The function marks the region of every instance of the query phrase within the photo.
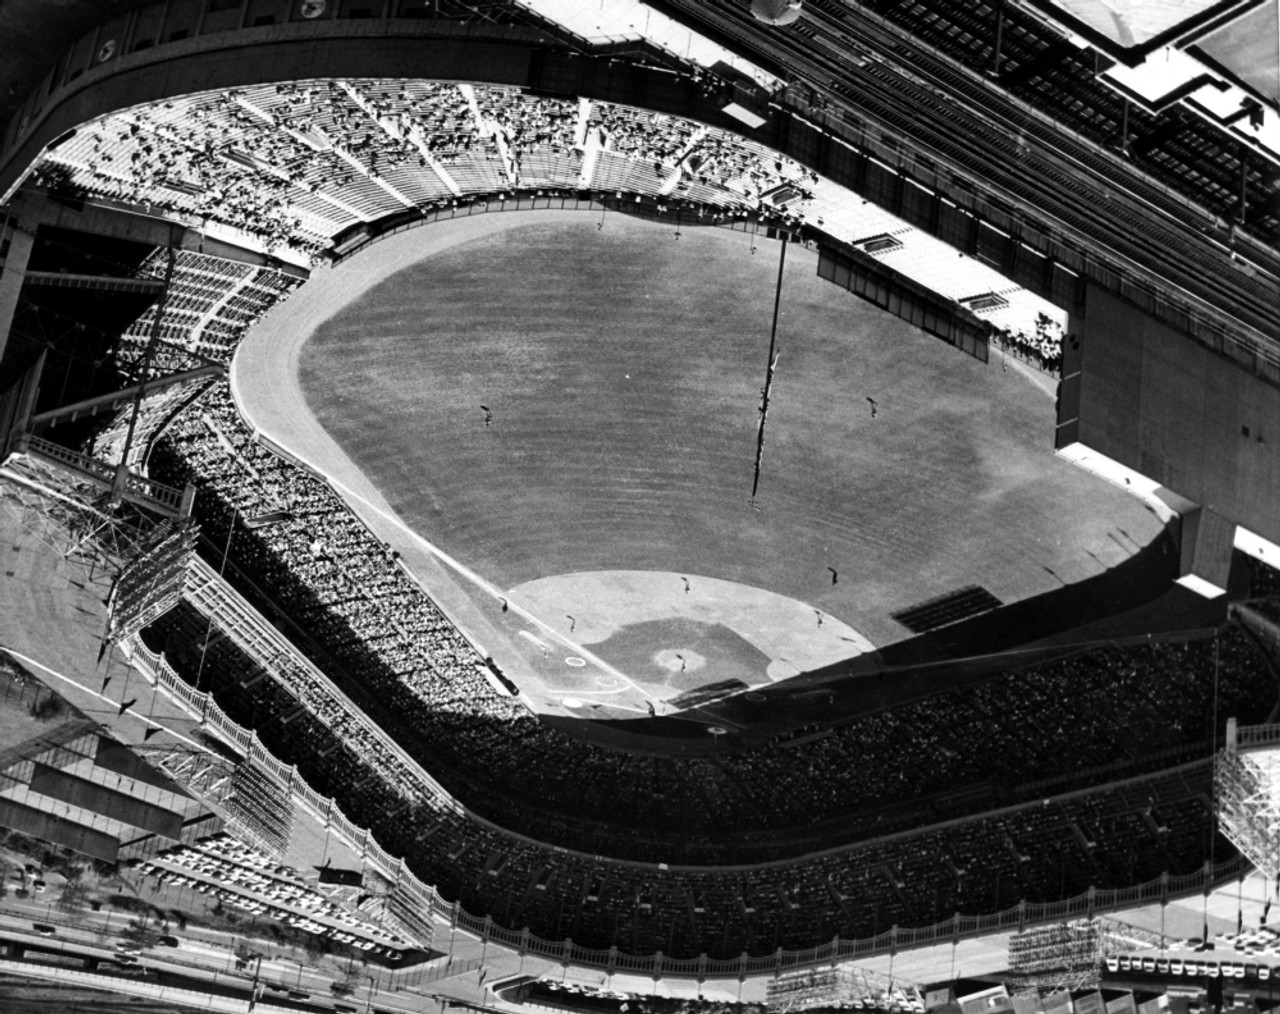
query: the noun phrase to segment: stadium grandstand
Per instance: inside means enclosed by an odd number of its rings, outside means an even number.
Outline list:
[[[320,814],[393,884],[385,918],[396,934],[429,943],[435,918],[527,952],[612,970],[730,979],[1210,892],[1257,860],[1218,831],[1214,757],[1228,724],[1265,725],[1280,709],[1273,606],[1280,525],[1269,498],[1280,473],[1230,457],[1246,478],[1230,508],[1193,495],[1176,432],[1156,435],[1175,463],[1141,487],[1158,534],[1127,553],[1159,575],[1158,591],[1127,591],[1123,620],[1093,602],[1087,633],[1069,637],[1073,614],[1036,616],[1036,604],[933,597],[899,624],[922,635],[903,670],[927,678],[826,710],[830,672],[794,670],[820,711],[778,711],[742,735],[702,722],[697,746],[587,732],[529,706],[524,672],[496,666],[461,615],[369,519],[349,487],[259,429],[231,379],[237,356],[269,320],[402,239],[545,212],[652,222],[667,233],[703,229],[780,253],[805,251],[823,279],[947,345],[976,369],[1014,368],[1059,394],[1059,433],[1097,409],[1077,350],[1109,297],[1142,322],[1133,333],[1170,334],[1259,390],[1258,455],[1269,451],[1280,372],[1280,155],[1269,145],[1280,107],[1250,85],[1243,118],[1125,98],[1116,46],[1091,45],[1035,6],[807,1],[801,22],[772,30],[732,0],[661,0],[652,13],[700,45],[593,36],[580,17],[516,3],[174,0],[50,26],[59,47],[0,116],[0,498],[8,518],[47,535],[71,559],[129,577],[103,644],[196,717],[233,773],[212,808],[237,837],[269,857],[286,853],[297,813]],[[1189,379],[1208,418],[1233,397],[1222,372]],[[43,636],[0,621],[0,647],[32,653]],[[1122,487],[1156,462],[1137,453],[1108,473]],[[868,685],[900,675],[866,652]],[[177,553],[168,526],[192,534]]]

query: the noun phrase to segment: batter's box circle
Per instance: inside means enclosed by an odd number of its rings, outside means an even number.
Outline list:
[[[585,667],[587,664],[585,659],[577,656],[570,656],[565,659],[566,664],[572,667]]]

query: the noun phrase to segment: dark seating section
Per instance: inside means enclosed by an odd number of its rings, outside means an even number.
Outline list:
[[[738,857],[727,844],[720,851],[721,866],[669,867],[613,859],[557,849],[470,818],[418,784],[394,783],[368,749],[344,742],[311,713],[285,722],[294,700],[221,636],[212,637],[200,671],[229,717],[255,728],[268,746],[320,791],[334,796],[352,821],[371,828],[384,848],[404,856],[416,874],[473,913],[489,913],[501,926],[526,927],[543,938],[642,954],[660,951],[671,957],[724,956],[812,946],[836,936],[866,936],[896,926],[928,925],[957,913],[980,914],[1010,907],[1021,900],[1050,901],[1079,894],[1089,887],[1121,887],[1198,869],[1206,857],[1213,829],[1209,759],[1050,800],[1032,800],[1006,810],[848,844],[834,837],[828,853],[749,867],[727,868]],[[183,605],[154,626],[147,637],[166,646],[171,664],[189,677],[200,665],[206,620]],[[888,780],[910,760],[892,752],[863,773]],[[625,851],[626,829],[601,827],[617,854]],[[525,832],[550,831],[557,820],[547,812],[540,827],[521,827]],[[671,823],[672,841],[682,833]]]

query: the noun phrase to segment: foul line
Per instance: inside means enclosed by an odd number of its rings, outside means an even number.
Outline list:
[[[604,671],[622,680],[643,697],[647,697],[642,689],[623,673],[580,645],[563,636],[551,626],[534,615],[478,574],[442,550],[406,524],[395,514],[382,509],[321,469],[317,468],[331,487],[350,501],[358,502],[393,526],[422,548],[495,599],[506,601],[510,610],[541,630],[553,641],[587,659]],[[307,460],[293,451],[287,451],[301,460]]]

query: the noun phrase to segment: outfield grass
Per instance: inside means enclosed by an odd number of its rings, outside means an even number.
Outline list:
[[[778,247],[764,242],[754,257],[743,234],[694,229],[677,242],[667,229],[615,216],[597,233],[594,219],[542,223],[529,215],[508,231],[466,242],[392,274],[323,323],[303,348],[298,376],[308,408],[405,522],[502,589],[574,571],[649,570],[704,575],[772,590],[839,618],[880,646],[910,636],[889,614],[962,585],[980,584],[1008,603],[1099,573],[1156,536],[1160,525],[1140,503],[1052,456],[1053,400],[1016,370],[982,364],[817,278],[813,254],[789,251],[778,339],[779,356],[757,512],[748,506],[760,390],[764,374]],[[481,404],[495,415],[486,428]],[[867,397],[880,405],[873,421]]]

